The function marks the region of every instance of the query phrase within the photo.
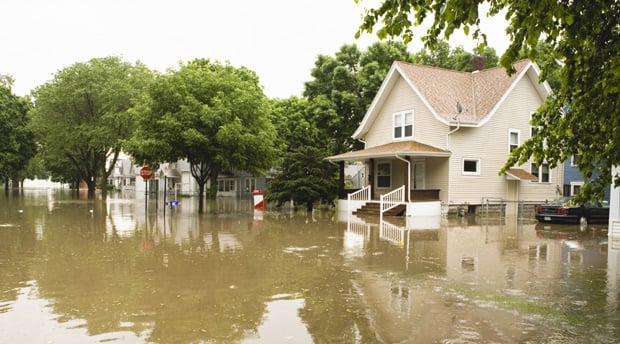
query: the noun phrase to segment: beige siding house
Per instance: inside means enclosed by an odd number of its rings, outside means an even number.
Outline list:
[[[363,161],[366,166],[366,187],[340,201],[345,208],[354,210],[366,203],[381,202],[382,210],[405,205],[407,215],[426,215],[460,209],[474,211],[482,205],[502,203],[508,212],[514,211],[519,201],[535,203],[555,198],[562,185],[562,165],[551,170],[547,165],[537,166],[530,163],[515,167],[502,176],[498,174],[511,150],[535,134],[529,123],[531,115],[551,92],[547,83],[538,83],[539,71],[537,65],[527,60],[515,62],[516,73],[508,77],[504,68],[495,68],[467,73],[401,62],[394,63],[353,137],[365,142],[365,149],[328,157],[333,162]]]

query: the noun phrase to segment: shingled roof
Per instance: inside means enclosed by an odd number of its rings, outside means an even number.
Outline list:
[[[421,99],[435,116],[439,120],[447,124],[454,122],[457,115],[461,124],[479,125],[491,116],[498,105],[509,92],[510,88],[527,72],[534,72],[530,76],[537,82],[537,77],[539,73],[537,66],[526,59],[516,62],[513,66],[516,72],[508,76],[504,67],[497,67],[471,72],[462,72],[398,61],[394,62],[383,84],[356,132],[352,135],[357,138],[364,136],[382,104],[400,75]],[[550,92],[547,84],[539,85],[539,91],[543,97]],[[459,115],[456,107],[457,102],[461,104],[462,111]]]
[[[477,122],[486,117],[527,65],[529,64],[529,60],[522,60],[513,64],[517,72],[509,77],[502,66],[473,72],[462,72],[402,62],[396,62],[396,67],[402,71],[402,75],[408,79],[428,102],[438,115],[448,120],[452,120],[456,114],[456,101],[460,102],[463,110],[459,117],[462,122]]]

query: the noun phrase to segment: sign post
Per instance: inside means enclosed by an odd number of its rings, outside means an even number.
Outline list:
[[[153,175],[153,170],[148,166],[143,166],[140,170],[140,175],[143,179],[145,182],[145,195],[148,195],[148,181]]]

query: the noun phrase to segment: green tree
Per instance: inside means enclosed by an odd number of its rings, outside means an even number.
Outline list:
[[[199,187],[199,212],[203,211],[205,188],[209,181],[214,181],[220,171],[234,169],[261,175],[270,166],[276,155],[273,145],[275,132],[269,118],[269,104],[255,73],[243,67],[239,68],[206,59],[195,59],[157,78],[148,91],[148,96],[135,112],[140,119],[138,128],[128,146],[128,151],[137,163],[157,164],[185,159],[189,162],[192,175]]]
[[[508,22],[506,31],[510,45],[500,59],[500,64],[512,73],[512,63],[524,54],[534,61],[540,61],[539,41],[543,40],[550,47],[546,59],[561,61],[560,69],[542,68],[542,80],[552,79],[550,73],[557,71],[560,80],[553,96],[548,97],[543,105],[532,117],[532,125],[539,127],[538,134],[513,151],[503,169],[523,163],[532,158],[538,165],[546,161],[552,168],[574,154],[580,155],[578,166],[587,181],[578,197],[578,201],[600,197],[610,182],[620,187],[620,175],[612,175],[611,168],[620,163],[620,57],[620,3],[615,0],[590,1],[586,0],[544,2],[536,1],[525,1],[454,0],[394,1],[384,0],[378,7],[367,10],[356,36],[366,32],[372,33],[378,25],[377,34],[379,38],[402,37],[406,43],[414,38],[412,27],[420,25],[427,17],[432,16],[431,25],[422,39],[427,47],[434,48],[440,39],[449,38],[454,31],[461,29],[475,39],[482,38],[482,45],[486,44],[486,36],[479,28],[481,17],[478,5],[488,3],[488,16],[494,16],[505,10],[504,16]]]
[[[50,82],[36,88],[34,92],[35,104],[33,111],[33,119],[40,143],[43,147],[42,156],[47,168],[56,175],[55,179],[68,180],[81,179],[87,184],[89,196],[93,197],[98,180],[105,184],[122,148],[122,142],[130,136],[135,126],[134,120],[129,111],[140,97],[144,89],[152,79],[153,73],[141,63],[131,64],[123,61],[118,57],[94,58],[84,63],[77,63],[58,72]],[[103,198],[106,188],[101,187]]]
[[[36,147],[34,139],[34,134],[29,124],[29,119],[27,113],[30,105],[27,99],[13,95],[11,87],[12,79],[7,76],[3,76],[0,85],[0,138],[0,178],[4,182],[5,190],[8,190],[8,185],[10,180],[18,183],[20,174],[26,167],[29,161],[36,154]]]
[[[331,203],[336,196],[337,188],[334,177],[336,170],[334,166],[323,159],[329,155],[325,137],[314,121],[319,119],[311,114],[307,99],[292,97],[285,100],[276,100],[272,101],[273,114],[272,115],[281,144],[281,162],[278,168],[278,172],[270,182],[267,200],[276,201],[279,205],[288,201],[292,201],[296,204],[304,204],[308,212],[312,210],[315,203],[320,202]]]
[[[448,42],[444,40],[439,40],[433,50],[422,49],[414,55],[413,60],[414,63],[467,72],[473,71],[473,59],[475,55],[482,57],[484,63],[483,68],[497,67],[499,59],[494,49],[490,47],[486,47],[482,50],[477,48],[475,54],[466,51],[461,45],[451,49]]]
[[[356,45],[343,45],[335,56],[319,55],[311,72],[314,79],[305,84],[304,96],[310,101],[310,106],[317,117],[316,122],[319,128],[327,133],[329,154],[337,154],[345,152],[353,148],[360,148],[361,143],[351,137],[365,113],[392,64],[395,60],[410,61],[411,59],[405,45],[399,42],[374,43],[366,52],[361,52]]]
[[[37,152],[28,162],[16,177],[22,187],[25,179],[46,179],[49,177],[49,173],[43,164],[40,152]]]

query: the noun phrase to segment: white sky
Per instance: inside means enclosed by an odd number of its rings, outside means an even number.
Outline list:
[[[77,62],[83,62],[92,58],[116,55],[132,63],[140,60],[150,68],[161,71],[196,58],[209,58],[213,60],[228,61],[236,67],[245,66],[257,73],[268,97],[287,98],[292,95],[301,96],[304,82],[311,80],[310,72],[318,54],[334,55],[343,44],[355,43],[363,50],[377,40],[374,35],[365,34],[358,41],[354,38],[364,8],[377,4],[379,0],[362,0],[359,5],[352,0],[264,0],[260,1],[240,0],[232,1],[216,0],[0,0],[0,74],[10,74],[16,79],[12,90],[18,95],[26,95],[33,89],[51,79],[56,72]],[[485,21],[482,27],[489,36],[489,43],[500,55],[507,46],[502,18]],[[470,53],[475,42],[459,33],[449,41],[452,46],[463,45]],[[417,40],[409,46],[410,52],[418,52],[422,47]]]

